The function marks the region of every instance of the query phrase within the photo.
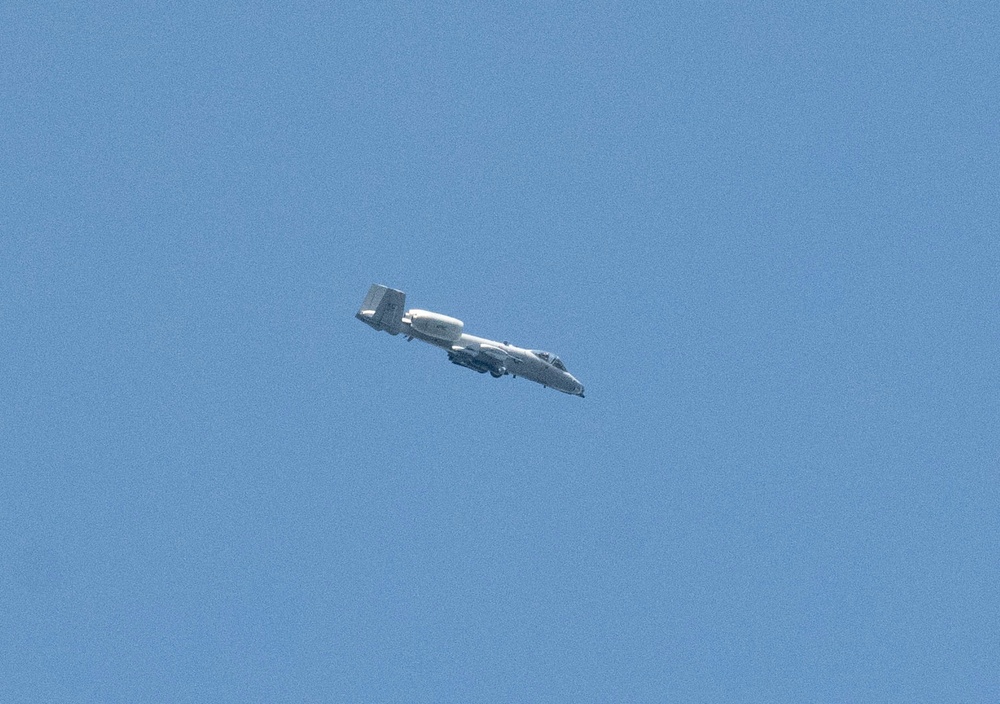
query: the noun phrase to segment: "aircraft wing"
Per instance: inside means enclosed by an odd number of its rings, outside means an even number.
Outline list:
[[[376,284],[372,284],[356,316],[360,320],[378,330],[384,330],[395,336],[400,332],[405,305],[405,294],[401,291]]]
[[[509,355],[500,348],[487,345],[474,344],[466,346],[453,346],[448,354],[449,360],[456,364],[481,372],[489,371],[496,376],[500,376],[506,373],[506,365]]]

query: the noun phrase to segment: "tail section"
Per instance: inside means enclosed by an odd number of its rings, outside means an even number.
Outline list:
[[[400,332],[405,305],[405,294],[401,291],[376,284],[372,284],[356,316],[361,321],[378,330],[384,330],[395,336]]]

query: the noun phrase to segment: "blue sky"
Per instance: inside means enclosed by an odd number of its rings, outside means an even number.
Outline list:
[[[994,3],[507,3],[499,7],[454,2],[415,4],[6,4],[0,11],[0,166],[0,700],[15,701],[661,702],[995,701],[1000,695],[1000,436],[998,358],[1000,287],[1000,15]],[[371,331],[351,317],[373,281],[406,290],[409,304],[460,317],[470,332],[556,352],[588,389],[583,400],[508,377],[498,381],[449,364],[440,350]]]

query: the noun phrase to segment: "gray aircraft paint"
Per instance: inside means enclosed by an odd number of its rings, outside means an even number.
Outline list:
[[[356,315],[358,319],[377,330],[386,331],[393,335],[403,334],[409,339],[418,339],[446,350],[450,361],[481,373],[489,373],[496,378],[508,374],[528,379],[565,393],[584,397],[584,386],[566,370],[557,356],[540,350],[531,350],[467,334],[461,321],[452,317],[419,309],[405,310],[405,293],[373,283]]]

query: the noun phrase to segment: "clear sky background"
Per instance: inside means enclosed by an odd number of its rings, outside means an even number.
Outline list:
[[[1000,10],[995,2],[375,3],[4,3],[0,14],[0,701],[325,702],[984,702],[1000,700],[1000,307]],[[352,317],[373,281],[406,290],[409,304],[462,318],[470,332],[556,352],[588,389],[584,400],[508,376],[498,381],[449,364],[442,350],[375,332]]]

